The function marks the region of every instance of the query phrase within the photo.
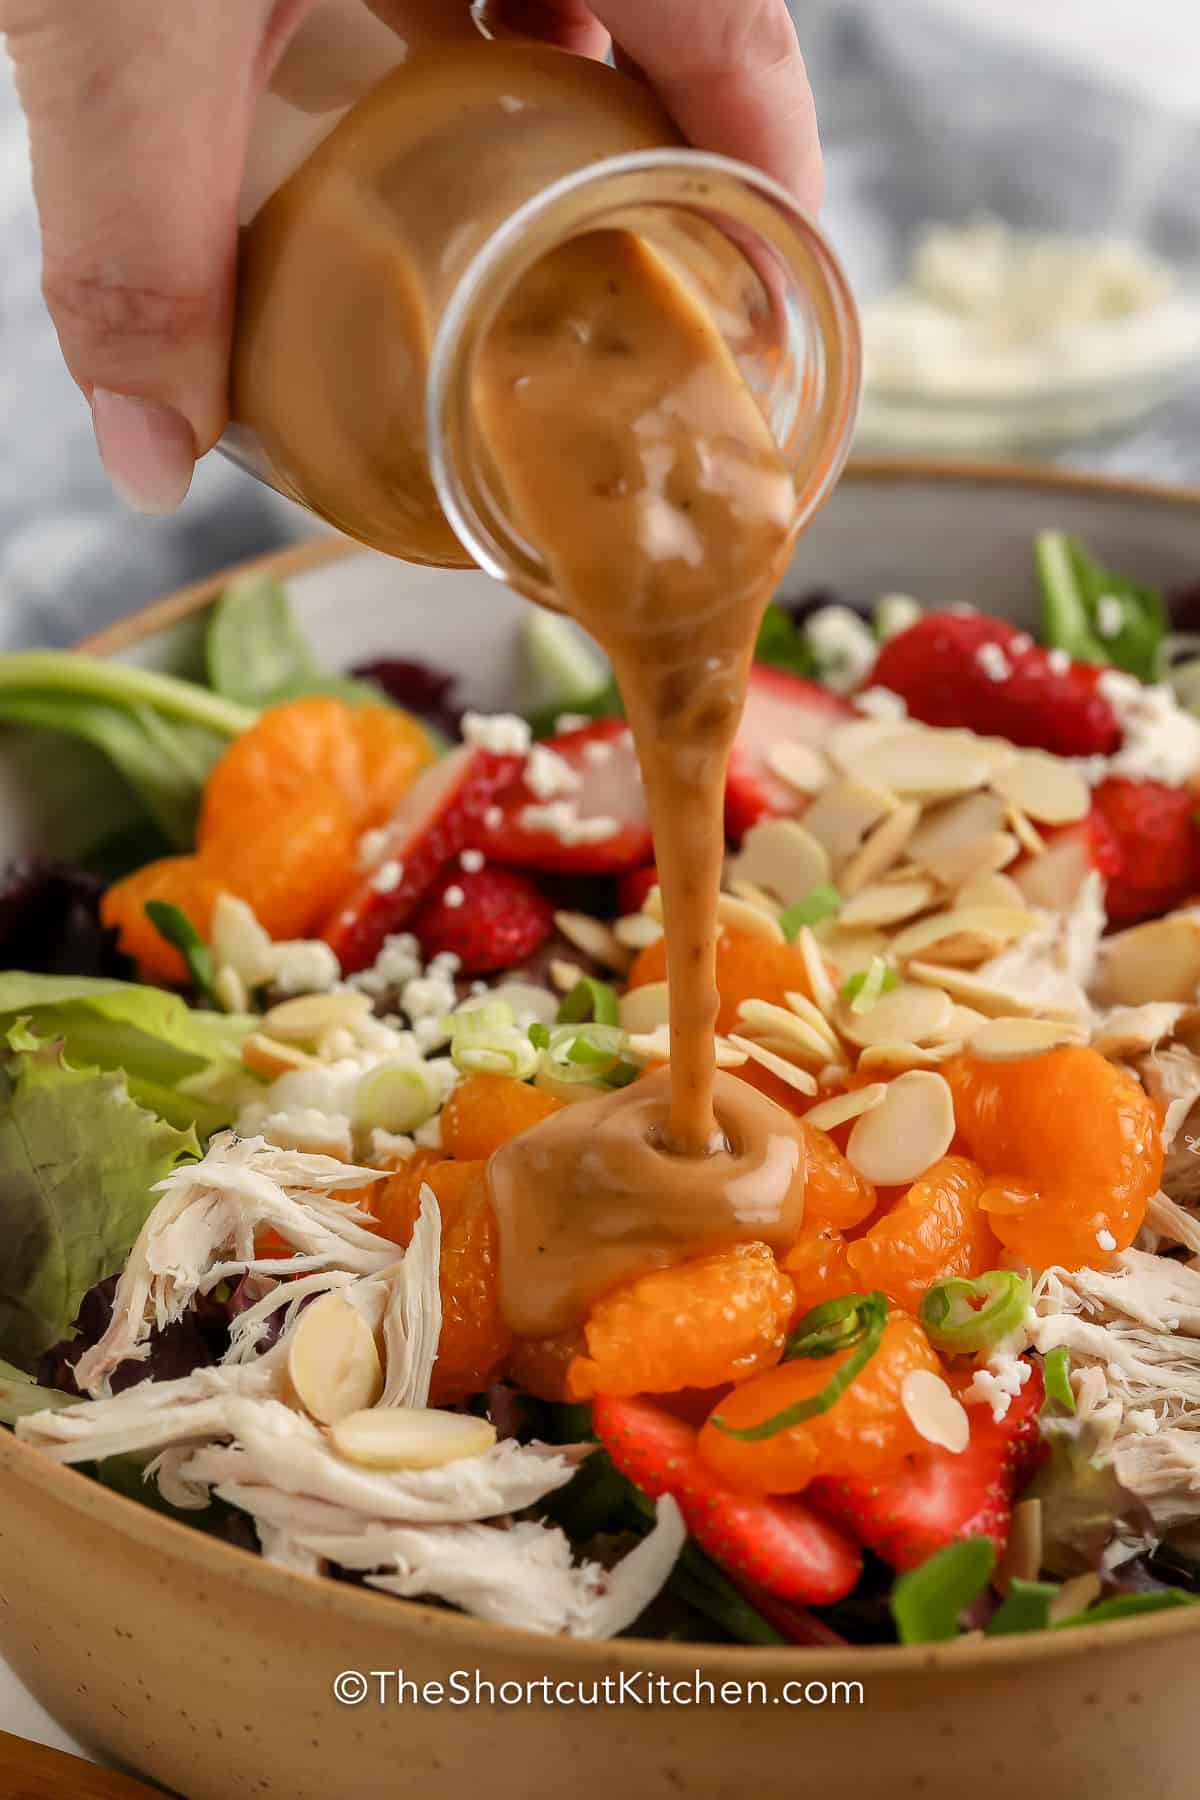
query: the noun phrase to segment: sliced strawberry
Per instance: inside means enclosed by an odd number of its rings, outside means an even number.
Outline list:
[[[1042,830],[1047,847],[1041,855],[1026,858],[1010,873],[1030,905],[1061,913],[1069,911],[1077,899],[1087,877],[1096,872],[1107,882],[1119,869],[1121,860],[1115,840],[1101,812],[1094,805],[1087,818],[1055,830]]]
[[[425,961],[440,953],[452,953],[460,959],[460,974],[474,977],[518,966],[537,951],[554,930],[554,908],[525,874],[491,865],[477,871],[464,871],[456,862],[439,877],[409,921],[409,928],[417,937]]]
[[[653,856],[649,820],[631,733],[623,720],[611,718],[594,721],[534,745],[519,777],[473,829],[470,842],[500,863],[548,871],[612,873],[644,865]]]
[[[658,873],[655,863],[626,872],[618,878],[617,891],[618,910],[623,916],[640,911],[649,892],[658,882]]]
[[[1094,808],[1110,832],[1115,848],[1116,867],[1108,882],[1105,905],[1110,922],[1127,924],[1168,912],[1183,904],[1200,886],[1200,827],[1196,824],[1197,794],[1189,788],[1171,787],[1156,781],[1109,778],[1094,791]]]
[[[327,925],[323,935],[337,954],[345,975],[372,964],[388,935],[402,930],[449,860],[466,847],[473,823],[481,817],[501,790],[511,786],[521,766],[521,759],[464,745],[423,772],[388,825],[385,851]]]
[[[980,613],[947,611],[930,613],[887,641],[881,649],[867,685],[885,687],[903,696],[911,717],[934,726],[965,726],[982,735],[999,735],[1018,745],[1037,747],[1065,756],[1112,753],[1122,740],[1118,718],[1098,686],[1102,668],[1072,661],[1061,651],[1048,651],[1007,622]]]
[[[746,704],[731,757],[726,789],[726,827],[730,836],[738,841],[753,824],[766,817],[794,815],[800,808],[797,791],[772,772],[767,761],[773,748],[786,742],[798,742],[819,748],[838,724],[855,715],[847,701],[817,683],[760,663],[751,668]]]
[[[1037,1365],[1002,1421],[995,1421],[986,1407],[970,1406],[971,1436],[967,1449],[957,1454],[940,1448],[907,1458],[902,1469],[880,1477],[818,1478],[807,1491],[813,1505],[898,1571],[916,1567],[944,1545],[977,1534],[993,1537],[999,1554],[1008,1539],[1014,1493],[1042,1452],[1037,1418],[1045,1393]]]
[[[593,1428],[619,1470],[652,1499],[669,1492],[678,1503],[690,1533],[701,1547],[739,1580],[757,1583],[780,1598],[810,1604],[829,1604],[850,1592],[858,1578],[862,1561],[852,1541],[798,1498],[763,1499],[737,1494],[713,1476],[696,1452],[697,1432],[687,1423],[645,1399],[596,1396],[592,1411]]]

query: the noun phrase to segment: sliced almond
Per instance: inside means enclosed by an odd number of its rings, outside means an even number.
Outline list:
[[[941,1376],[928,1369],[912,1369],[904,1377],[901,1386],[901,1404],[915,1430],[927,1442],[955,1454],[960,1454],[966,1449],[970,1439],[970,1422],[966,1410]]]
[[[975,1009],[956,1002],[952,1005],[951,1014],[944,1032],[935,1042],[941,1044],[956,1040],[961,1041],[970,1037],[973,1033],[987,1022],[987,1016]]]
[[[738,1016],[745,1035],[751,1035],[777,1052],[815,1071],[839,1057],[840,1048],[826,1031],[817,1031],[790,1010],[759,1000],[747,1000],[738,1006]]]
[[[829,763],[811,746],[801,742],[785,741],[774,745],[768,755],[767,762],[769,769],[790,787],[803,794],[814,795],[832,779]]]
[[[614,921],[612,929],[617,942],[627,950],[639,951],[658,941],[663,936],[663,927],[661,922],[641,912],[623,916]]]
[[[1188,1003],[1194,999],[1200,979],[1200,918],[1190,913],[1177,913],[1115,934],[1102,942],[1100,958],[1093,985],[1096,1000],[1102,1005],[1134,1005],[1154,1001]]]
[[[1103,1590],[1103,1583],[1100,1574],[1094,1571],[1087,1571],[1064,1581],[1048,1609],[1048,1618],[1052,1625],[1087,1610],[1100,1596]]]
[[[371,1012],[371,1002],[367,994],[344,989],[326,993],[303,995],[283,1001],[267,1010],[262,1019],[263,1030],[273,1038],[293,1043],[316,1043],[326,1031],[340,1027],[351,1029],[360,1018]]]
[[[1046,846],[1045,841],[1022,809],[1009,805],[1006,811],[1006,822],[1025,852],[1033,857],[1039,857],[1045,852]]]
[[[905,972],[907,979],[940,988],[954,999],[990,1017],[1025,1016],[1074,1021],[1077,1017],[1076,1009],[1047,1001],[987,980],[960,968],[914,959],[908,963]]]
[[[931,1068],[939,1059],[939,1052],[935,1049],[897,1041],[867,1046],[860,1053],[857,1064],[857,1073],[872,1074],[886,1081],[912,1069]]]
[[[730,1034],[730,1043],[752,1060],[795,1089],[807,1095],[815,1094],[818,1090],[817,1083],[812,1074],[764,1046],[735,1034]]]
[[[564,994],[570,992],[584,976],[584,970],[580,966],[564,959],[551,959],[549,966],[549,974],[551,982],[557,991]]]
[[[470,1414],[428,1409],[392,1407],[354,1412],[332,1424],[329,1439],[340,1456],[357,1466],[379,1470],[414,1470],[435,1468],[485,1453],[496,1441],[496,1428],[488,1421]]]
[[[840,869],[838,879],[841,890],[848,895],[854,895],[886,873],[903,853],[919,818],[920,809],[914,802],[903,802],[873,828],[860,847]]]
[[[970,794],[926,810],[909,844],[909,852],[914,859],[927,864],[930,858],[1002,828],[1006,810],[1004,802],[994,794],[985,791]]]
[[[826,742],[826,749],[831,759],[844,770],[853,758],[869,750],[881,742],[893,740],[909,731],[921,731],[920,725],[910,725],[904,718],[860,718],[849,720],[835,727]]]
[[[1185,1008],[1178,1003],[1156,1002],[1137,1007],[1118,1008],[1092,1033],[1091,1046],[1101,1054],[1113,1059],[1120,1059],[1149,1052],[1162,1040],[1171,1036],[1184,1014]]]
[[[285,1043],[258,1032],[248,1034],[241,1042],[241,1059],[245,1067],[255,1073],[272,1078],[287,1072],[314,1066],[315,1059],[294,1045]]]
[[[1037,917],[1022,908],[958,907],[930,916],[907,927],[892,940],[892,953],[900,962],[927,953],[930,960],[967,965],[992,954],[1009,943],[1017,941],[1038,925]],[[983,954],[977,957],[976,952],[980,946]]]
[[[834,929],[823,946],[827,959],[836,969],[839,981],[843,982],[852,975],[867,969],[876,958],[887,957],[890,953],[890,939],[881,931],[841,932]]]
[[[1020,1059],[1045,1053],[1067,1043],[1081,1041],[1078,1030],[1064,1022],[1042,1019],[1008,1017],[989,1019],[974,1032],[967,1041],[967,1049],[975,1056],[991,1060]]]
[[[856,1121],[847,1144],[846,1157],[861,1175],[879,1186],[909,1185],[945,1154],[954,1137],[955,1123],[951,1091],[945,1079],[935,1071],[913,1070],[897,1077],[887,1086],[884,1101]]]
[[[827,1039],[834,1055],[840,1056],[840,1045],[827,1017],[803,994],[787,991],[785,997],[788,1007],[803,1021],[810,1026],[816,1035]]]
[[[924,865],[930,875],[945,887],[954,888],[975,880],[987,880],[987,872],[1008,866],[1020,853],[1020,844],[1013,833],[996,831],[981,834],[962,843],[926,857]]]
[[[824,1131],[830,1131],[842,1124],[867,1114],[882,1104],[888,1091],[886,1083],[873,1083],[832,1097],[807,1111],[804,1116],[806,1123]]]
[[[779,919],[782,910],[781,906],[766,890],[755,883],[733,874],[728,883],[730,892],[737,898],[757,907],[774,919]]]
[[[230,1013],[246,1013],[249,1009],[249,996],[246,984],[238,970],[231,964],[224,964],[218,968],[214,981],[214,991],[223,1011]]]
[[[620,1025],[626,1032],[639,1035],[656,1031],[659,1026],[668,1024],[670,1015],[668,982],[662,981],[647,983],[631,989],[621,996],[619,1003]]]
[[[1007,1544],[996,1563],[992,1582],[1002,1594],[1006,1594],[1014,1578],[1032,1582],[1039,1577],[1043,1564],[1043,1547],[1042,1503],[1040,1497],[1020,1501],[1014,1506]]]
[[[745,834],[740,852],[731,862],[730,875],[765,889],[786,907],[804,898],[816,887],[828,882],[831,874],[830,857],[825,845],[803,825],[793,819],[771,819],[754,826]]]
[[[849,773],[866,783],[884,785],[899,796],[913,799],[932,800],[963,794],[981,788],[991,775],[994,759],[985,749],[968,741],[969,735],[923,731],[879,739],[845,759]]]
[[[574,947],[595,962],[617,973],[626,973],[632,961],[632,953],[618,941],[611,927],[602,920],[582,912],[560,911],[553,915],[557,929]]]
[[[821,791],[805,814],[805,829],[823,845],[833,861],[839,863],[852,855],[867,832],[896,808],[897,801],[887,789],[846,776],[832,782]]]
[[[1091,802],[1090,789],[1078,772],[1064,759],[1034,750],[1020,750],[1004,766],[993,773],[990,785],[1004,799],[1037,823],[1054,826],[1075,822],[1087,816]]]
[[[634,1034],[629,1037],[628,1048],[635,1055],[650,1061],[670,1062],[671,1056],[671,1042],[669,1024],[660,1024],[651,1032],[643,1034]],[[716,1066],[721,1069],[743,1067],[747,1059],[745,1052],[735,1047],[729,1039],[718,1035],[714,1040]],[[589,1096],[584,1083],[574,1085],[585,1089],[584,1098]],[[589,1091],[594,1095],[594,1089]]]
[[[827,1018],[831,1017],[837,1003],[837,989],[826,968],[824,957],[811,928],[806,926],[801,928],[795,940],[795,946],[801,954],[809,987],[818,1010]]]
[[[732,895],[723,893],[719,896],[717,914],[719,928],[743,935],[754,936],[775,944],[787,942],[777,919],[765,913],[762,909]]]
[[[976,873],[960,887],[955,897],[955,908],[980,907],[1022,910],[1026,905],[1025,897],[1012,879],[994,871]],[[1015,855],[1018,849],[1015,838],[1009,837],[1008,841],[1012,846]]]
[[[951,1002],[948,996],[931,987],[902,983],[885,993],[864,1013],[855,1013],[849,1004],[841,1003],[834,1020],[841,1035],[860,1048],[879,1043],[902,1042],[920,1044],[937,1038],[944,1029],[951,1015]]]
[[[839,925],[848,928],[874,928],[902,922],[918,914],[929,905],[935,894],[934,882],[924,879],[916,879],[903,882],[879,883],[863,888],[843,903],[839,913]]]
[[[321,1424],[329,1424],[376,1404],[383,1390],[383,1374],[374,1334],[362,1314],[339,1293],[330,1292],[311,1302],[301,1314],[289,1338],[287,1368],[292,1387],[307,1412]]]

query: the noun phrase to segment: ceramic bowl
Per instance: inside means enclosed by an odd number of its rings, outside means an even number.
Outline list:
[[[278,1569],[102,1489],[0,1433],[0,1649],[22,1681],[77,1740],[194,1800],[276,1795],[282,1800],[485,1797],[489,1800],[608,1800],[614,1790],[638,1800],[792,1799],[797,1793],[868,1800],[967,1792],[973,1800],[1008,1800],[1029,1793],[1093,1800],[1195,1800],[1190,1694],[1200,1682],[1200,1609],[1038,1636],[909,1649],[747,1649],[628,1639],[602,1644],[543,1638]],[[911,465],[862,465],[845,480],[798,550],[788,589],[828,586],[863,597],[901,589],[938,605],[964,600],[1029,622],[1035,609],[1029,542],[1049,524],[1083,535],[1110,564],[1170,588],[1200,575],[1200,496],[1024,472],[936,471]],[[321,655],[344,665],[389,649],[461,668],[470,701],[493,708],[512,698],[519,601],[479,576],[419,572],[337,543],[307,546],[274,560]],[[98,787],[95,766],[64,747],[61,759],[14,736],[0,743],[0,853],[79,845],[121,802]],[[211,583],[152,607],[93,646],[115,656],[184,669],[192,664]],[[339,1704],[333,1682],[345,1670],[366,1676],[367,1698]]]

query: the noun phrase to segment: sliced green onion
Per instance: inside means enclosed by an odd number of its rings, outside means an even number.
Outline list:
[[[182,910],[172,903],[153,899],[145,902],[144,913],[162,938],[181,953],[194,984],[218,1009],[223,1010],[216,988],[216,969],[211,950]]]
[[[1070,1353],[1066,1346],[1059,1346],[1044,1354],[1042,1368],[1046,1401],[1073,1413],[1076,1409],[1076,1400],[1070,1380]]]
[[[836,913],[841,905],[841,896],[837,888],[827,883],[815,887],[801,899],[788,906],[780,916],[780,926],[789,942],[793,941],[803,927],[813,925]]]
[[[360,1080],[354,1096],[354,1122],[363,1127],[378,1128],[391,1133],[409,1133],[436,1114],[441,1102],[443,1088],[425,1064],[402,1063],[396,1059],[387,1059],[369,1070]]]
[[[867,1013],[885,993],[897,986],[897,974],[879,957],[873,957],[866,970],[854,973],[842,984],[841,993],[855,1014]]]
[[[919,1309],[919,1319],[935,1348],[950,1354],[968,1354],[992,1349],[1020,1328],[1032,1297],[1030,1278],[1007,1269],[987,1272],[975,1280],[955,1278],[933,1284],[923,1294]]]
[[[547,1049],[550,1043],[550,1028],[541,1022],[535,1022],[528,1027],[528,1035],[530,1043],[538,1050]]]
[[[737,1440],[751,1442],[763,1440],[830,1410],[867,1364],[879,1347],[887,1320],[887,1302],[884,1294],[877,1290],[869,1294],[850,1296],[860,1331],[856,1347],[818,1392],[751,1426],[740,1428],[730,1426],[717,1414],[711,1418],[713,1426]],[[827,1355],[841,1346],[833,1344],[819,1350],[792,1351],[792,1355]],[[820,1336],[833,1327],[824,1323],[814,1335]]]
[[[601,1025],[614,1026],[619,1024],[619,1004],[616,992],[610,985],[589,976],[583,976],[562,1000],[557,1013],[558,1023],[580,1023],[592,1021]]]
[[[893,1587],[889,1603],[901,1645],[948,1641],[958,1636],[962,1612],[983,1592],[991,1577],[997,1551],[992,1538],[980,1535],[942,1547],[917,1567],[899,1576]]]
[[[876,1294],[853,1293],[818,1304],[803,1315],[790,1332],[786,1341],[782,1360],[821,1357],[852,1346],[860,1341],[874,1321]]]
[[[443,1026],[450,1038],[450,1055],[455,1067],[462,1073],[497,1073],[525,1080],[535,1072],[539,1053],[531,1042],[529,1033],[517,1026],[512,1008],[502,1001],[492,1001],[462,1008],[442,1020]]]
[[[569,1024],[551,1027],[548,1043],[540,1050],[538,1066],[540,1071],[557,1081],[588,1083],[595,1085],[625,1085],[641,1068],[627,1057],[628,1036],[620,1027],[592,1022],[577,1025]],[[632,1073],[625,1073],[626,1067],[632,1068]]]
[[[993,1637],[1047,1629],[1050,1624],[1050,1609],[1060,1590],[1058,1583],[1024,1580],[1013,1576],[1009,1583],[1007,1594],[985,1629],[984,1636]]]

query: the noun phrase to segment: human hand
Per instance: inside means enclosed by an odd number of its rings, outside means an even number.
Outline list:
[[[116,490],[140,511],[166,513],[185,497],[196,456],[212,448],[226,425],[240,186],[255,102],[282,49],[314,0],[207,0],[199,7],[163,0],[0,0],[0,34],[6,35],[28,124],[43,247],[43,288],[68,368],[91,406],[99,453]],[[758,164],[814,211],[820,199],[820,155],[811,95],[785,0],[555,0],[491,0],[488,19],[590,55],[603,55],[614,40],[619,59],[650,81],[686,136],[701,146]],[[450,0],[371,0],[372,10],[401,30],[415,3],[462,24]]]

